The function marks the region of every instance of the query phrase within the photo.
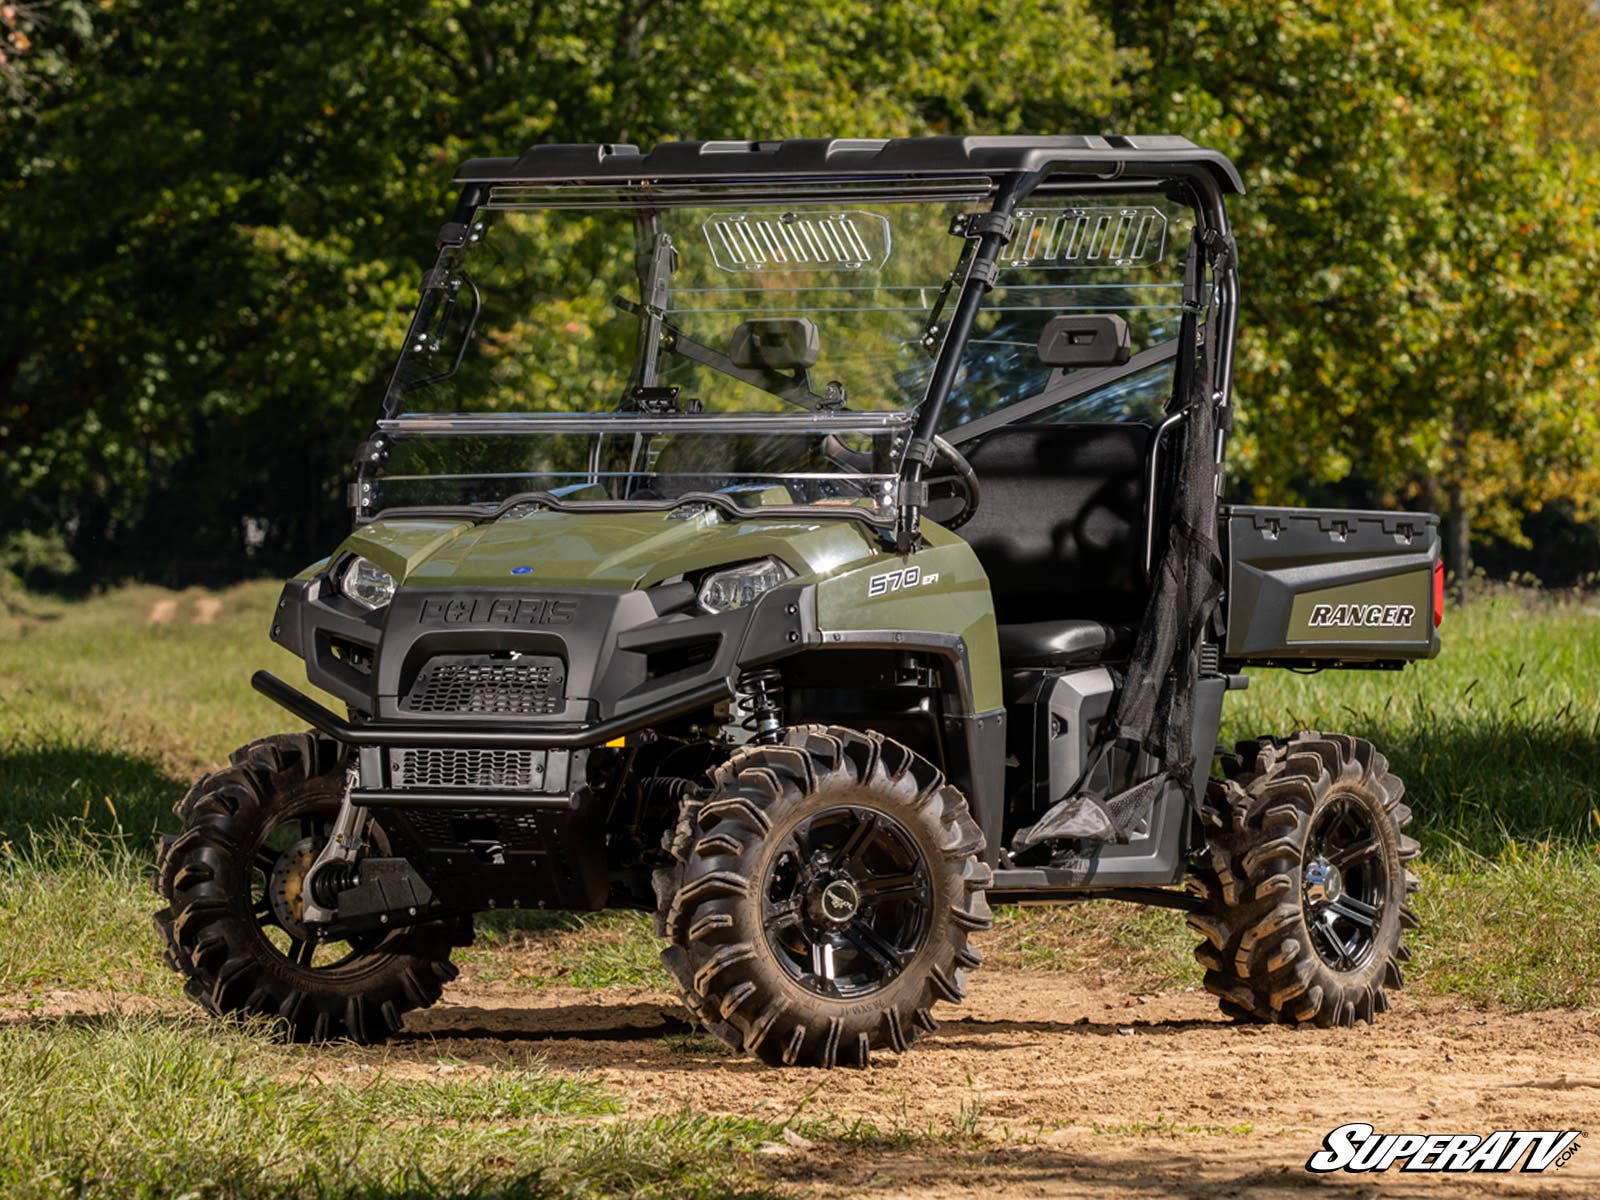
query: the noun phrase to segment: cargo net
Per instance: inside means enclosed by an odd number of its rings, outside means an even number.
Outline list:
[[[533,657],[511,660],[474,656],[442,656],[432,659],[418,675],[402,706],[408,712],[431,714],[548,715],[558,714],[564,706],[564,680],[561,659],[550,657]]]
[[[1204,351],[1180,358],[1179,393],[1187,397],[1182,426],[1182,459],[1162,552],[1156,564],[1150,596],[1115,708],[1091,751],[1083,779],[1033,825],[1019,830],[1011,847],[1015,855],[1049,842],[1070,859],[1072,843],[1080,841],[1126,844],[1147,821],[1156,802],[1171,787],[1187,793],[1196,768],[1193,723],[1196,686],[1201,675],[1200,652],[1203,635],[1222,593],[1223,568],[1217,533],[1216,411],[1210,385],[1215,336],[1206,336]],[[1196,346],[1199,315],[1192,309],[1185,313],[1179,336],[1179,346]],[[1215,267],[1231,264],[1233,242],[1220,240],[1210,246]]]

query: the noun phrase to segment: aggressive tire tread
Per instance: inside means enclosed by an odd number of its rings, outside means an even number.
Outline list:
[[[1401,801],[1405,785],[1389,771],[1388,760],[1367,741],[1347,735],[1301,732],[1288,739],[1266,738],[1240,743],[1233,754],[1221,756],[1222,778],[1211,780],[1203,820],[1208,836],[1208,850],[1192,864],[1189,890],[1204,902],[1205,910],[1189,915],[1190,928],[1203,938],[1193,955],[1204,970],[1203,983],[1230,1019],[1337,1026],[1371,1020],[1390,1006],[1384,989],[1401,987],[1400,963],[1410,956],[1400,937],[1419,923],[1408,902],[1418,883],[1404,865],[1419,854],[1419,844],[1403,832],[1413,814]],[[1351,971],[1335,971],[1314,952],[1301,902],[1302,859],[1316,813],[1335,796],[1347,796],[1366,808],[1374,820],[1390,890],[1369,960]]]
[[[656,872],[657,932],[668,942],[660,957],[692,1015],[715,1036],[776,1066],[868,1066],[874,1048],[901,1052],[937,1025],[930,1011],[936,1001],[960,1002],[966,991],[966,974],[983,960],[967,939],[993,923],[985,895],[992,873],[979,859],[985,841],[963,798],[932,764],[878,733],[809,724],[788,729],[779,744],[742,746],[712,773],[712,788],[684,800],[676,825],[663,840],[673,864]],[[911,965],[867,999],[846,1004],[806,991],[782,972],[761,932],[762,865],[775,830],[787,829],[806,803],[864,804],[894,817],[926,850],[936,889],[928,939]]]
[[[343,1037],[359,1042],[380,1041],[401,1027],[404,1013],[433,1004],[456,971],[447,959],[453,946],[471,943],[471,919],[444,919],[397,931],[340,967],[314,970],[294,965],[264,936],[251,909],[252,864],[256,846],[280,814],[312,801],[336,800],[342,785],[342,752],[337,743],[316,733],[276,735],[234,750],[227,768],[201,777],[173,809],[185,828],[178,836],[163,839],[153,884],[167,905],[153,918],[165,941],[167,963],[183,975],[185,993],[217,1016],[272,1018],[291,1040],[320,1042]]]

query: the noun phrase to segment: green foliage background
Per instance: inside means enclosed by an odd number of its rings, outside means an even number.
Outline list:
[[[62,564],[36,540],[58,535],[87,579],[131,575],[172,580],[284,570],[318,554],[342,531],[345,463],[376,409],[436,227],[451,211],[450,169],[469,155],[514,153],[532,142],[989,132],[1179,132],[1235,156],[1251,194],[1237,207],[1247,288],[1233,495],[1413,504],[1449,511],[1454,527],[1512,543],[1556,520],[1569,551],[1551,569],[1594,557],[1600,408],[1593,397],[1600,253],[1595,217],[1600,90],[1593,82],[1596,17],[1584,0],[1488,4],[1442,0],[1130,2],[1059,0],[784,4],[771,0],[403,0],[309,6],[270,0],[39,0],[0,12],[0,554],[23,567]],[[247,517],[268,536],[247,546]]]

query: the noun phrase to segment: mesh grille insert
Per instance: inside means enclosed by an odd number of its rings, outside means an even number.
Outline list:
[[[544,751],[409,748],[392,751],[390,760],[392,784],[397,788],[424,789],[532,790],[543,786],[547,756]]]
[[[423,667],[401,707],[415,713],[459,713],[515,715],[557,715],[564,707],[564,673],[562,660],[548,656],[532,656],[515,659],[497,659],[484,656],[438,656]]]
[[[557,827],[546,815],[501,808],[485,809],[464,807],[457,809],[402,809],[405,818],[425,843],[433,847],[465,846],[468,842],[488,838],[501,842],[507,850],[553,851],[559,848]]]

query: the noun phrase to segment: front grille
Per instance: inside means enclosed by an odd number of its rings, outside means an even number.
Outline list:
[[[549,656],[528,656],[512,659],[457,655],[435,657],[422,668],[402,705],[407,712],[430,714],[550,715],[561,713],[564,703],[564,673],[562,660]]]
[[[472,789],[500,791],[539,790],[545,783],[547,756],[545,751],[518,750],[434,749],[409,748],[393,750],[390,755],[390,774],[392,786],[399,789],[428,790]]]

